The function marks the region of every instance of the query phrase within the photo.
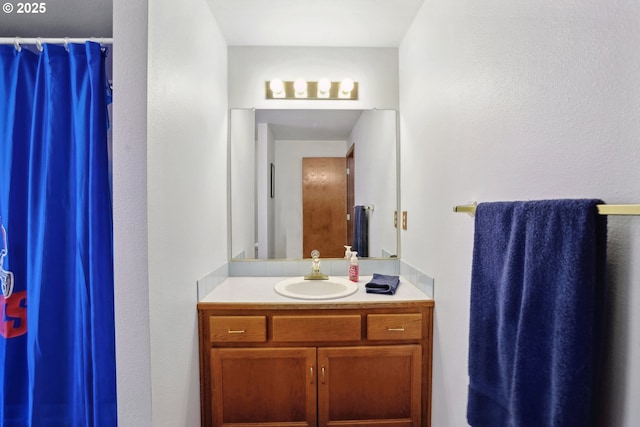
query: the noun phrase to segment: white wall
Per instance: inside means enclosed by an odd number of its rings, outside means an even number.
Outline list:
[[[257,236],[259,245],[257,258],[264,259],[275,257],[275,241],[274,237],[275,229],[275,197],[271,198],[271,166],[275,161],[275,139],[268,124],[259,122],[256,126],[256,154],[257,158],[256,173],[256,187],[257,201],[256,199],[257,212],[255,220],[257,228]]]
[[[383,249],[392,254],[397,254],[397,230],[394,226],[393,218],[394,212],[397,208],[396,114],[398,113],[394,110],[365,110],[354,127],[349,138],[349,145],[355,144],[355,192],[354,199],[355,205],[372,205],[375,210],[368,212],[369,246],[369,257],[381,257]]]
[[[378,108],[398,109],[398,50],[394,48],[379,48],[265,47],[250,47],[230,46],[228,50],[229,66],[229,104],[231,108],[249,108],[254,107],[258,109],[281,108],[365,109]],[[265,100],[265,82],[276,77],[286,80],[294,80],[299,77],[303,77],[310,81],[317,81],[324,76],[336,82],[348,76],[358,83],[359,101],[337,101]]]
[[[196,306],[197,300],[196,281],[227,261],[227,71],[226,46],[213,15],[204,0],[190,0],[181,2],[159,1],[149,3],[148,135],[147,139],[148,254],[153,427],[200,427],[200,397]]]
[[[256,145],[255,115],[252,109],[237,109],[230,112],[230,141],[229,148],[230,164],[241,166],[230,169],[230,201],[232,216],[229,220],[231,224],[231,235],[233,236],[230,256],[237,259],[250,258],[255,258],[256,228],[256,175],[255,171],[257,154]]]
[[[275,168],[275,154],[276,142],[271,129],[267,128],[267,154],[268,174],[269,178],[267,179],[269,190],[268,188],[269,197],[267,200],[267,226],[268,252],[267,254],[269,258],[274,258],[276,250],[275,232],[276,216],[276,205],[275,192],[273,199],[271,196],[271,179],[274,179],[274,193],[275,191],[275,169],[274,170],[274,177],[271,176],[271,164],[273,163]]]
[[[256,213],[255,217],[256,239],[258,243],[257,254],[257,258],[268,258],[269,252],[269,225],[270,217],[269,213],[270,189],[270,173],[269,144],[270,131],[268,125],[264,123],[255,124],[255,129],[256,139],[255,143],[256,157],[255,179],[256,193]]]
[[[276,184],[275,193],[275,232],[276,258],[292,258],[296,259],[309,258],[311,254],[303,254],[302,173],[302,157],[344,157],[346,153],[346,141],[291,141],[275,140],[275,151]]]
[[[402,204],[410,218],[408,230],[402,234],[402,259],[435,277],[436,308],[433,383],[433,426],[456,427],[466,425],[468,327],[470,270],[474,220],[463,214],[453,214],[451,207],[474,200],[481,201],[576,197],[599,197],[610,203],[640,203],[640,48],[640,2],[583,2],[548,0],[533,2],[495,0],[488,2],[438,0],[425,2],[399,50],[402,152]],[[637,425],[640,414],[640,307],[640,218],[609,217],[608,334],[602,345],[606,352],[605,382],[601,404],[602,426],[631,427]]]
[[[116,355],[118,412],[118,426],[123,427],[152,427],[149,304],[147,238],[147,43],[147,1],[113,0],[113,29],[114,43],[113,78],[116,87],[114,97],[112,126],[113,134],[113,195]]]
[[[116,87],[113,114],[114,247],[118,414],[119,427],[200,426],[196,313],[196,280],[226,261],[227,218],[226,202],[226,47],[211,13],[204,3],[192,1],[180,8],[169,2],[155,2],[149,12],[146,1],[114,0],[114,82]]]

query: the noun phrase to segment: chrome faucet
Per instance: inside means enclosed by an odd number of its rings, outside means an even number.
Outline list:
[[[318,250],[314,249],[311,253],[312,261],[312,272],[304,276],[304,280],[327,280],[328,276],[320,272],[320,254]]]

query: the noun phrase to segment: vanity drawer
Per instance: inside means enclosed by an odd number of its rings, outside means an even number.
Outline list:
[[[367,315],[367,338],[370,340],[397,340],[418,339],[422,338],[422,313],[408,313],[406,314],[371,314]]]
[[[298,342],[321,341],[357,341],[361,339],[361,315],[334,315],[312,316],[276,316],[273,316],[273,342]]]
[[[210,341],[214,343],[217,342],[266,342],[266,316],[210,316],[209,320],[210,324]]]

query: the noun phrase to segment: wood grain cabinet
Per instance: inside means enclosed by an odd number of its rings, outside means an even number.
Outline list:
[[[229,304],[199,303],[199,309],[202,425],[238,427],[261,426],[322,426],[361,427],[374,425],[389,427],[430,426],[432,335],[433,301],[351,304]]]

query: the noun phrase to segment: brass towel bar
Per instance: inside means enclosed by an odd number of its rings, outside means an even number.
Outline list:
[[[597,206],[599,215],[636,215],[640,216],[640,204],[621,204],[617,205],[613,204],[601,204]],[[467,213],[474,216],[476,209],[476,204],[470,204],[466,205],[454,206],[453,211],[457,213]]]

